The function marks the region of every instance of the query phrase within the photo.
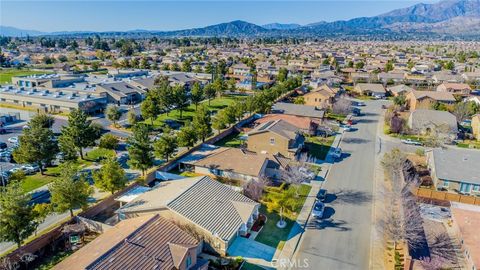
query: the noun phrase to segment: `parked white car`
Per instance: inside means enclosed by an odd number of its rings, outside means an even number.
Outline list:
[[[419,146],[424,145],[421,142],[410,139],[402,139],[401,142],[405,144],[411,145],[415,145]]]
[[[12,143],[13,144],[18,144],[19,140],[20,139],[16,136],[14,137],[12,137],[8,138],[8,142]]]
[[[21,167],[25,173],[26,174],[33,174],[40,171],[40,169],[38,165],[32,164],[26,164]]]
[[[314,206],[313,210],[312,211],[312,216],[316,218],[322,218],[324,213],[325,206],[323,202],[317,201]]]

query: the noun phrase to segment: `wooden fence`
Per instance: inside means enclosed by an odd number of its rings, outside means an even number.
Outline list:
[[[421,198],[428,199],[444,201],[450,201],[463,203],[468,204],[476,205],[480,205],[480,197],[459,194],[446,192],[444,191],[440,191],[424,188],[418,188],[415,190],[413,190],[413,192],[416,196]]]

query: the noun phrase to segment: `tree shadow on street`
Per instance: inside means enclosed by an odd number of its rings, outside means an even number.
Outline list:
[[[366,139],[360,138],[345,138],[341,141],[344,143],[353,144],[363,144],[371,141]]]
[[[330,218],[326,219],[315,219],[310,222],[307,224],[307,228],[312,229],[316,229],[321,230],[329,228],[335,229],[339,231],[349,231],[352,229],[347,226],[347,222],[343,220],[334,220],[333,218]]]
[[[355,190],[349,189],[339,189],[341,190],[336,190],[332,191],[332,194],[330,198],[330,202],[333,204],[353,204],[360,205],[362,204],[371,202],[372,198],[372,195],[366,192],[362,191]],[[329,199],[328,196],[327,199]]]

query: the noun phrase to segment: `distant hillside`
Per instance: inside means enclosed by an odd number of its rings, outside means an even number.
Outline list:
[[[29,30],[21,29],[13,27],[7,26],[0,26],[0,36],[12,36],[16,37],[25,36],[38,36],[47,34],[47,33],[34,30]]]
[[[302,26],[299,24],[288,24],[274,23],[270,23],[272,24],[266,24],[261,26],[264,28],[270,30],[287,30],[296,29]]]
[[[345,38],[359,36],[367,36],[373,38],[405,38],[414,37],[421,38],[442,36],[480,38],[480,0],[447,0],[432,4],[419,4],[406,8],[394,10],[387,13],[372,17],[363,17],[340,21],[328,22],[322,21],[305,25],[273,23],[261,26],[240,20],[198,28],[172,31],[156,31],[140,30],[109,32],[66,32],[44,33],[37,31],[19,29],[5,26],[0,28],[2,35],[12,36],[65,35],[87,36],[97,34],[104,36],[137,37],[146,37],[150,36],[171,37],[193,36],[204,37],[288,37],[336,37]]]

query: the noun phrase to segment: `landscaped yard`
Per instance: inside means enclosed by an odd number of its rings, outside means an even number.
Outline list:
[[[470,140],[465,140],[463,141],[458,143],[457,146],[461,148],[467,148],[480,149],[480,141]]]
[[[241,146],[244,142],[244,140],[241,140],[240,137],[246,135],[243,133],[232,133],[214,144],[217,146],[226,147],[235,147],[237,148]]]
[[[309,154],[319,160],[325,160],[326,157],[333,142],[335,138],[335,136],[331,136],[326,138],[320,137],[306,137],[306,140],[305,145],[308,149]]]
[[[302,208],[305,201],[310,191],[311,187],[308,185],[301,185],[298,190],[299,202],[296,208],[294,213],[290,214],[284,213],[284,219],[287,223],[286,227],[282,229],[278,228],[276,225],[280,218],[279,214],[276,212],[268,212],[266,206],[262,203],[260,208],[260,212],[268,218],[262,230],[254,240],[270,246],[276,248],[282,249],[287,239],[291,229],[296,219],[298,214]]]
[[[95,161],[109,157],[114,157],[115,155],[115,151],[110,149],[101,148],[97,147],[85,154],[85,158],[92,161]]]
[[[1,69],[0,72],[0,84],[3,83],[11,83],[11,78],[15,76],[24,76],[36,74],[48,74],[53,72],[45,71],[35,71],[27,69]]]
[[[195,113],[195,105],[192,104],[184,110],[182,115],[182,119],[180,119],[180,110],[173,110],[168,113],[160,114],[154,121],[154,126],[158,127],[163,125],[165,120],[169,119],[177,121],[181,123],[192,120]],[[200,104],[207,105],[209,110],[213,112],[217,111],[226,107],[229,105],[245,98],[244,96],[237,96],[230,95],[217,98],[210,101],[210,106],[208,106],[208,101],[205,101]],[[147,125],[151,125],[151,119],[147,119],[144,121]]]

